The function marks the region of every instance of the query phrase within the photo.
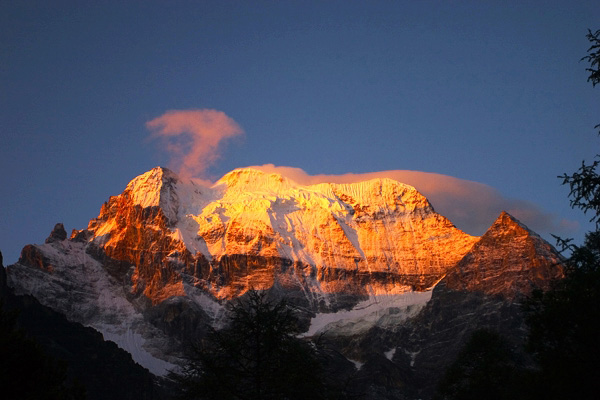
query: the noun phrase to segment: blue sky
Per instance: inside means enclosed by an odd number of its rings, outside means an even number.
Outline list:
[[[220,160],[207,169],[205,178],[216,179],[235,167],[268,164],[297,167],[309,174],[340,174],[395,170],[432,172],[484,184],[496,190],[501,198],[528,203],[552,222],[532,227],[548,238],[550,232],[581,238],[588,219],[569,209],[567,194],[556,175],[574,171],[584,159],[591,160],[598,151],[599,139],[592,126],[600,122],[600,91],[586,81],[585,63],[579,61],[589,46],[585,36],[588,28],[600,30],[600,8],[597,1],[496,1],[278,1],[256,2],[234,1],[118,1],[86,2],[0,1],[0,246],[7,264],[14,262],[25,243],[42,243],[56,222],[64,222],[67,230],[84,228],[110,195],[120,194],[129,180],[155,166],[170,164],[169,156],[151,136],[146,123],[170,110],[212,109],[222,111],[246,132],[223,143]]]

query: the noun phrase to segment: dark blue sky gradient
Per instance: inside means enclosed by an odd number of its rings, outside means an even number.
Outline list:
[[[588,28],[600,30],[600,7],[597,1],[520,1],[508,6],[506,2],[388,1],[252,1],[106,1],[94,2],[0,1],[0,247],[7,263],[15,262],[24,244],[42,242],[57,221],[64,222],[68,231],[85,227],[109,195],[119,194],[130,179],[157,165],[168,165],[168,157],[149,136],[145,123],[169,110],[210,108],[225,112],[246,130],[244,139],[234,139],[225,146],[221,160],[208,171],[214,180],[235,167],[268,163],[302,168],[311,175],[401,169],[435,172],[494,186],[504,196],[533,203],[558,219],[578,220],[582,227],[555,233],[581,237],[587,219],[569,209],[566,189],[555,176],[576,170],[583,159],[591,160],[598,151],[599,140],[592,126],[600,122],[600,90],[586,81],[585,63],[579,61],[589,46],[585,36]]]

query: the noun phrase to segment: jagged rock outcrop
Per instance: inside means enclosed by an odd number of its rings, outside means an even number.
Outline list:
[[[46,239],[45,243],[52,243],[52,242],[65,240],[67,238],[67,234],[62,223],[57,223],[47,239]]]
[[[502,212],[496,221],[457,265],[445,277],[446,286],[450,289],[457,290],[478,291],[488,295],[500,295],[505,298],[511,299],[528,295],[534,288],[547,289],[552,280],[562,278],[563,274],[562,266],[563,260],[552,246],[506,212]]]
[[[145,348],[159,349],[166,354],[178,354],[178,345],[162,330],[147,322],[144,311],[148,309],[147,300],[134,298],[129,292],[131,283],[126,276],[121,279],[114,277],[105,267],[96,255],[98,249],[88,243],[74,240],[65,240],[39,245],[28,245],[23,249],[19,262],[8,267],[8,285],[12,287],[16,295],[32,295],[43,305],[63,314],[71,321],[95,328],[103,334],[104,338],[115,342],[122,348],[131,353],[135,361],[147,368],[156,375],[163,375],[175,365],[168,362],[169,357],[156,358],[153,353]]]

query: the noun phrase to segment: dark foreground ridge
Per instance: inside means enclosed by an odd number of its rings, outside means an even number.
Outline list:
[[[157,400],[166,398],[163,390],[154,376],[132,360],[130,354],[119,348],[113,342],[105,341],[100,333],[95,330],[67,320],[64,316],[40,304],[33,296],[17,296],[7,284],[6,273],[0,252],[0,302],[4,303],[0,312],[4,315],[16,313],[18,329],[22,330],[27,338],[39,344],[45,353],[54,358],[59,366],[66,362],[67,382],[84,389],[86,400],[130,399]],[[22,399],[27,387],[0,388],[5,399]],[[17,365],[3,365],[2,370],[27,374],[27,371],[20,371]],[[33,376],[31,382],[32,386],[38,384],[40,378]],[[7,358],[2,358],[0,363],[5,363]],[[15,393],[6,393],[11,388]]]

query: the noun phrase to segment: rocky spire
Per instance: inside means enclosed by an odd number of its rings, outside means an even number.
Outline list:
[[[48,237],[45,241],[45,243],[50,243],[58,241],[62,241],[66,239],[67,238],[67,234],[63,224],[61,223],[57,223]]]
[[[559,278],[563,275],[561,256],[552,246],[508,213],[503,211],[494,223],[475,245],[447,275],[445,279],[448,288],[458,290],[480,291],[490,295],[498,294],[509,298],[513,298],[530,293],[532,289],[537,287],[542,288],[547,287],[552,279]]]

